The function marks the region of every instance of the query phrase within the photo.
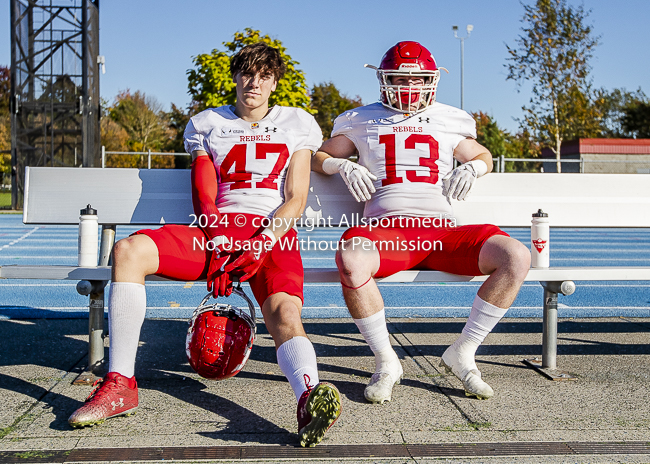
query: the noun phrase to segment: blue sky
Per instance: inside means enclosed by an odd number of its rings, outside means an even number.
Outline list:
[[[451,74],[442,74],[437,100],[460,107],[460,41],[453,36],[452,25],[457,24],[464,37],[467,23],[475,26],[470,38],[465,41],[465,110],[484,111],[492,115],[501,127],[514,132],[518,128],[514,118],[521,117],[521,106],[528,101],[530,88],[524,84],[518,92],[514,81],[506,81],[506,44],[513,46],[520,31],[523,9],[518,0],[437,0],[400,2],[379,0],[317,1],[267,1],[249,0],[245,2],[206,0],[101,0],[100,5],[100,53],[106,56],[106,74],[101,77],[101,95],[111,102],[120,89],[140,90],[154,97],[168,110],[172,102],[182,107],[188,104],[186,71],[192,67],[192,57],[216,48],[223,49],[222,42],[231,40],[235,32],[251,27],[280,40],[305,73],[309,86],[330,80],[344,93],[362,98],[365,104],[377,100],[378,85],[373,71],[363,68],[364,63],[378,64],[384,52],[400,40],[418,40],[431,51],[439,65],[448,68]],[[636,89],[640,87],[650,96],[650,36],[647,32],[647,22],[650,17],[650,0],[587,0],[585,6],[592,9],[589,20],[601,42],[592,61],[592,78],[596,87]],[[0,24],[5,24],[5,33],[0,35],[0,64],[10,64],[9,0],[0,1]]]

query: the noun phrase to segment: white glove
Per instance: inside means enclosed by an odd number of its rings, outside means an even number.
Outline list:
[[[376,192],[373,182],[378,178],[370,172],[367,168],[358,164],[345,159],[331,158],[327,158],[322,165],[323,171],[330,175],[334,175],[337,171],[340,174],[349,190],[357,202],[367,201],[371,199],[371,194]]]
[[[481,160],[473,160],[461,165],[449,173],[442,179],[443,185],[443,194],[447,199],[451,205],[451,198],[461,201],[465,200],[476,179],[487,173],[487,164]]]

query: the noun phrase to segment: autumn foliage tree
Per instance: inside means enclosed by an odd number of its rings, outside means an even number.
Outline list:
[[[589,61],[599,39],[593,36],[592,29],[586,22],[589,13],[582,6],[574,7],[568,4],[567,0],[537,0],[531,5],[523,4],[524,9],[522,33],[516,41],[517,47],[507,46],[508,55],[508,78],[520,83],[528,82],[532,83],[532,96],[528,106],[523,107],[525,115],[520,122],[521,128],[530,132],[537,142],[549,146],[556,155],[558,173],[561,169],[560,158],[562,142],[571,138],[596,136],[599,132],[601,115],[593,99],[589,78]]]
[[[166,122],[166,114],[162,110],[162,106],[155,98],[148,96],[143,92],[139,91],[132,93],[127,89],[116,96],[114,104],[107,109],[108,118],[103,118],[101,125],[102,133],[102,140],[105,147],[114,148],[106,151],[122,151],[126,145],[127,151],[142,152],[152,151],[161,152],[169,138],[169,128]],[[145,155],[133,155],[108,155],[109,167],[147,167],[147,162]],[[155,154],[152,159],[156,167],[173,167],[174,157]]]
[[[10,69],[4,66],[0,66],[0,173],[8,174],[11,170],[11,157],[10,153],[1,153],[10,151],[11,145],[10,105]]]
[[[480,111],[475,113],[471,113],[476,122],[477,134],[477,141],[488,149],[494,157],[535,159],[539,157],[540,150],[538,145],[533,141],[528,133],[524,131],[518,133],[514,135],[505,130],[500,128],[493,117],[484,112]],[[541,167],[541,163],[533,161],[523,161],[519,162],[506,162],[504,168],[504,172],[539,172]]]
[[[236,100],[235,86],[230,73],[230,58],[246,45],[263,42],[279,50],[287,66],[287,70],[283,78],[278,83],[276,90],[271,95],[269,101],[270,105],[294,106],[308,110],[310,101],[304,73],[296,67],[299,63],[286,53],[286,49],[279,40],[273,39],[266,35],[261,35],[260,31],[246,28],[244,32],[235,32],[232,42],[223,42],[225,50],[213,49],[211,53],[198,55],[192,59],[195,67],[187,71],[189,92],[193,100],[193,104],[199,111],[207,108],[225,105],[234,105]]]
[[[320,127],[325,138],[329,138],[332,132],[334,120],[343,112],[357,107],[363,105],[359,96],[353,99],[341,94],[340,92],[332,82],[318,84],[313,87],[311,93],[311,107],[315,112],[314,116]]]

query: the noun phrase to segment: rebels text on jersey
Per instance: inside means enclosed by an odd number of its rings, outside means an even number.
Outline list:
[[[365,205],[364,217],[410,216],[429,217],[453,213],[451,207],[442,194],[442,178],[453,169],[453,153],[458,144],[467,137],[476,138],[475,120],[465,111],[436,102],[427,109],[414,115],[402,113],[389,109],[378,103],[352,109],[340,115],[335,121],[332,136],[343,135],[349,138],[355,145],[359,154],[359,163],[371,171],[379,179],[374,183],[376,191]]]
[[[247,122],[237,117],[232,106],[224,106],[203,111],[191,118],[184,132],[185,150],[189,153],[202,149],[212,156],[217,173],[218,189],[217,207],[221,213],[246,213],[268,217],[284,202],[284,182],[293,153],[304,148],[315,152],[322,144],[322,133],[313,116],[298,108],[274,106],[264,118],[257,122]]]

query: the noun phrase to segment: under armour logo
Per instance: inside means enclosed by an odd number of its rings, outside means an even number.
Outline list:
[[[424,118],[423,117],[419,117],[419,122],[424,122],[429,123],[429,119],[428,117]]]
[[[277,127],[269,128],[271,127],[265,127],[265,132],[275,132],[277,131]]]
[[[119,402],[111,402],[113,412],[115,409],[119,407],[123,407],[125,405],[123,402],[123,398],[119,398]]]

